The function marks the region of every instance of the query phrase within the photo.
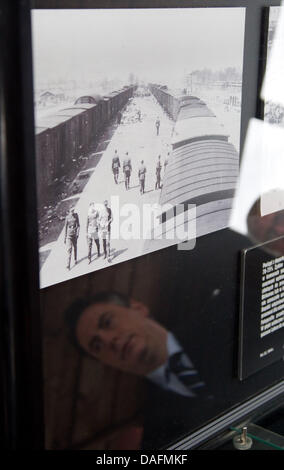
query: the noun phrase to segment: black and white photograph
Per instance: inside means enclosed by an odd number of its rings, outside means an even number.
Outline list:
[[[245,8],[186,8],[182,9],[104,9],[82,10],[32,10],[32,24],[37,192],[40,268],[40,287],[44,288],[175,244],[186,245],[185,241],[198,237],[227,227],[238,177],[239,159]]]
[[[281,10],[281,6],[269,7],[268,33],[267,44],[267,66],[270,67],[270,62],[271,60],[273,43],[276,37],[276,32],[279,21]],[[276,124],[284,127],[284,106],[277,101],[268,99],[264,96],[265,103],[264,116],[264,120],[271,124]],[[269,84],[265,87],[268,88]]]

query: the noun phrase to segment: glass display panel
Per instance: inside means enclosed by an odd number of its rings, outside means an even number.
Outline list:
[[[32,10],[34,70],[35,132],[38,195],[38,213],[45,411],[45,444],[47,449],[89,449],[100,450],[161,449],[169,446],[282,378],[283,363],[270,364],[267,374],[258,371],[244,383],[239,380],[237,362],[238,339],[236,335],[240,292],[240,253],[252,244],[247,234],[227,229],[239,173],[240,134],[242,105],[245,8],[154,9],[136,10]]]

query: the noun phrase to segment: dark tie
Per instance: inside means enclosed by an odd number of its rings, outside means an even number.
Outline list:
[[[166,370],[166,378],[169,383],[170,379],[170,374],[174,374],[179,380],[183,384],[194,393],[198,393],[200,388],[201,388],[205,385],[204,382],[201,382],[199,377],[198,372],[193,366],[191,367],[185,364],[184,357],[185,356],[183,350],[170,356]]]

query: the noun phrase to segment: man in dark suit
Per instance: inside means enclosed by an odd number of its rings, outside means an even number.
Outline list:
[[[128,341],[119,343],[117,334],[110,343],[112,354],[116,353],[120,362],[112,365],[116,367],[121,363],[131,373],[139,373],[147,378],[147,395],[144,410],[144,433],[142,447],[148,449],[157,449],[165,447],[185,436],[198,430],[258,393],[283,378],[283,363],[276,362],[243,381],[239,381],[237,368],[239,335],[238,323],[239,300],[241,285],[239,264],[241,259],[241,251],[251,246],[249,239],[229,230],[223,230],[215,234],[198,238],[195,249],[190,251],[182,251],[173,246],[149,255],[160,268],[158,277],[153,273],[151,280],[151,290],[160,301],[153,302],[153,313],[159,321],[152,319],[146,304],[130,302],[128,298],[106,302],[106,297],[96,297],[96,301],[100,300],[100,309],[104,306],[104,314],[99,323],[95,322],[93,332],[99,327],[101,331],[110,331],[117,321],[117,317],[112,307],[113,303],[122,302],[121,307],[125,306],[123,328],[131,324],[130,313],[135,319],[135,330],[131,329],[133,335],[137,334],[137,344],[134,336],[128,337]],[[168,371],[169,357],[165,344],[171,335],[185,354],[185,361],[191,361],[194,369],[197,373],[191,376],[196,379],[196,386],[200,382],[206,383],[195,388],[193,381],[188,388],[188,394],[183,394],[169,387],[175,381],[156,382],[155,373],[162,369]],[[100,339],[90,340],[97,334],[92,334],[88,343],[84,331],[87,327],[85,314],[89,308],[89,318],[95,318],[91,314],[91,300],[85,300],[77,305],[77,311],[85,312],[82,316],[71,309],[68,316],[73,339],[81,349],[100,345]],[[92,355],[100,360],[104,358],[94,351]],[[139,292],[138,278],[135,287]],[[80,328],[80,344],[77,342]],[[181,374],[178,365],[176,375]],[[146,276],[148,265],[144,264]],[[80,317],[86,321],[78,323]],[[150,261],[149,270],[153,268]],[[141,362],[138,369],[137,360]],[[165,356],[168,360],[163,363]]]
[[[114,293],[101,293],[88,299],[80,299],[69,308],[66,314],[66,320],[69,327],[73,342],[83,351],[103,363],[125,372],[146,377],[152,382],[157,384],[167,390],[185,396],[195,396],[199,387],[203,387],[204,383],[199,379],[197,371],[175,336],[159,323],[150,317],[149,309],[144,303],[128,299],[120,294]]]
[[[101,293],[89,299],[79,299],[66,311],[66,319],[72,341],[80,350],[107,365],[127,373],[135,374],[146,378],[149,386],[148,393],[148,402],[145,407],[144,420],[145,418],[143,448],[151,447],[151,442],[157,445],[162,445],[163,434],[170,425],[174,431],[174,435],[184,431],[188,425],[187,417],[190,412],[190,402],[192,398],[194,402],[208,398],[209,393],[200,377],[191,360],[174,334],[152,318],[148,308],[144,303],[129,299],[117,293]],[[153,434],[153,428],[158,430],[160,437]],[[151,423],[155,415],[155,423]]]

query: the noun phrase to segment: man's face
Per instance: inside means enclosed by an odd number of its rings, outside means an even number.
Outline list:
[[[160,325],[148,316],[149,312],[147,308],[141,303],[133,301],[129,307],[122,306],[111,303],[99,303],[88,306],[79,319],[77,326],[76,333],[78,341],[85,351],[95,358],[107,365],[111,366],[120,370],[138,375],[146,375],[166,361],[167,355],[167,331]]]

